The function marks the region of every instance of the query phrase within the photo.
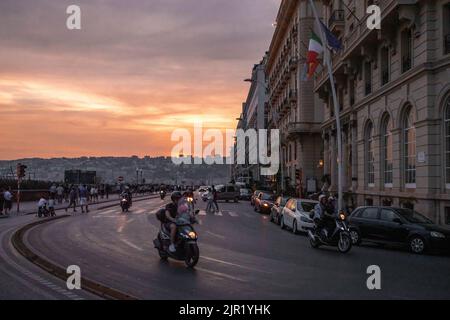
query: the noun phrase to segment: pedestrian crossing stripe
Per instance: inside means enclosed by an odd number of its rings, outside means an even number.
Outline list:
[[[197,214],[201,216],[206,216],[206,212],[203,210],[199,210],[201,211]]]
[[[238,217],[238,214],[234,212],[230,211],[227,213],[232,217]]]
[[[223,216],[222,212],[218,211],[220,212],[216,212],[215,215],[216,216]]]

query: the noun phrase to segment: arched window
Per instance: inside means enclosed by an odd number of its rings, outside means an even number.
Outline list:
[[[415,187],[416,179],[416,136],[415,119],[414,112],[410,106],[406,113],[405,111],[403,122],[403,139],[404,171],[405,183],[407,187]]]
[[[381,152],[382,156],[383,172],[383,176],[384,184],[388,186],[393,184],[393,152],[392,129],[392,121],[388,115],[384,117],[381,128],[382,149]]]
[[[450,97],[449,97],[446,102],[445,108],[444,111],[444,121],[445,139],[444,143],[445,151],[445,175],[446,187],[450,189]]]
[[[365,140],[366,150],[366,166],[367,178],[367,182],[369,186],[373,186],[375,182],[375,178],[374,157],[374,146],[373,131],[373,127],[372,123],[367,124]]]

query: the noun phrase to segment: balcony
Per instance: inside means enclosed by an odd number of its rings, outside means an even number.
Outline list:
[[[342,31],[344,26],[345,20],[345,11],[343,10],[334,10],[331,15],[328,22],[329,27],[331,31],[338,30],[338,31]]]
[[[287,133],[289,137],[294,137],[292,136],[298,135],[316,133],[320,133],[321,131],[321,125],[320,123],[312,122],[292,122],[288,124],[288,126]]]

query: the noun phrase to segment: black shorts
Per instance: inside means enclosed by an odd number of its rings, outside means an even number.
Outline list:
[[[5,200],[4,204],[4,208],[10,210],[12,207],[12,201]]]
[[[175,225],[175,223],[173,222],[164,222],[164,227],[169,231],[170,231],[171,225]]]

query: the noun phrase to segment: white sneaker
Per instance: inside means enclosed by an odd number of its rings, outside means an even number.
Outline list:
[[[169,247],[169,251],[172,253],[176,252],[176,249],[174,245],[172,243]]]

